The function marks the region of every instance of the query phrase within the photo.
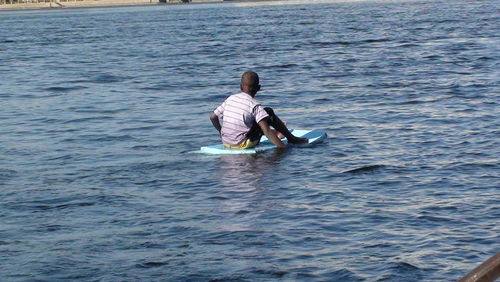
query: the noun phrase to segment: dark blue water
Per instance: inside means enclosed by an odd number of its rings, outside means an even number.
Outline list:
[[[314,281],[454,281],[500,249],[499,112],[500,76],[499,1],[459,0],[455,1],[299,2],[291,5],[267,2],[1,12],[0,64],[0,279],[7,281],[41,280],[140,281],[257,281],[261,280]],[[191,152],[219,140],[208,115],[228,95],[238,91],[240,73],[251,68],[261,75],[262,92],[256,97],[279,114],[292,128],[325,129],[330,139],[313,148],[264,153],[253,156],[207,156]]]

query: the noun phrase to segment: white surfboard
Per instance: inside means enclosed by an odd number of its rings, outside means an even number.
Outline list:
[[[265,151],[277,148],[273,143],[268,140],[266,136],[262,136],[260,143],[256,147],[248,149],[229,149],[225,147],[221,144],[214,145],[201,147],[200,150],[201,153],[210,154],[253,154],[264,151]],[[293,130],[292,132],[295,136],[300,137],[307,138],[309,142],[305,144],[292,144],[289,146],[300,147],[308,147],[321,142],[327,138],[326,132],[321,130]],[[286,144],[287,144],[286,138],[281,140]]]

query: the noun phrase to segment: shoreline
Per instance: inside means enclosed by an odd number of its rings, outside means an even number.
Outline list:
[[[54,1],[51,0],[50,2],[30,3],[1,4],[0,5],[0,11],[32,10],[47,9],[56,8],[54,9],[77,8],[106,7],[125,6],[159,5],[162,4],[175,4],[184,3],[180,0],[168,0],[165,2],[161,2],[158,0],[76,0],[62,1],[58,0]],[[217,2],[221,2],[224,0],[191,0],[192,3],[202,3]]]
[[[257,2],[260,5],[267,5],[294,4],[304,3],[304,0],[0,0],[0,1],[5,3],[0,4],[0,12],[5,11],[39,10],[46,9],[84,8],[101,7],[116,7],[158,5],[201,3],[212,3],[231,2],[238,6],[255,6]],[[313,3],[320,3],[324,2],[333,3],[358,2],[371,2],[375,0],[318,0]],[[377,0],[380,2],[414,2],[419,0]],[[48,1],[35,3],[31,2],[9,4],[5,4],[6,1]]]

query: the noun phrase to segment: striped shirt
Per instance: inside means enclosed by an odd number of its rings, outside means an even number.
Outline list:
[[[254,124],[269,116],[260,103],[248,94],[243,92],[229,96],[219,107],[218,107],[213,111],[219,118],[223,120],[221,134],[223,144],[234,145],[232,146],[238,145],[244,141],[248,132]]]

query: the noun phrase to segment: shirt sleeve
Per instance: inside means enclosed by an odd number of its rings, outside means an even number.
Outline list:
[[[258,105],[253,108],[253,116],[255,117],[255,121],[258,123],[265,118],[269,117],[268,113],[267,113],[261,105]]]
[[[215,116],[216,114],[218,118],[221,119],[223,118],[223,115],[225,106],[225,102],[224,101],[221,105],[214,110]]]

